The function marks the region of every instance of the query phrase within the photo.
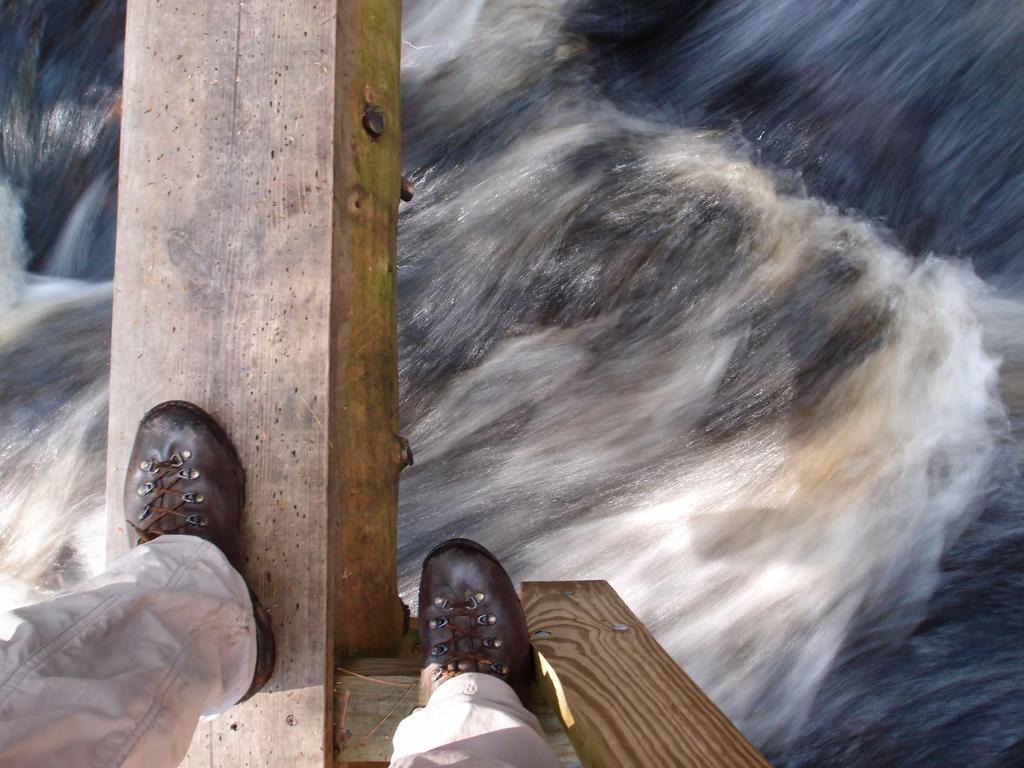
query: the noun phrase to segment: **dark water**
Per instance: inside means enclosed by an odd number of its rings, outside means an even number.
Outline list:
[[[1020,283],[1024,237],[1018,223],[1024,192],[1024,127],[1020,119],[1024,105],[1024,81],[1018,76],[1024,64],[1024,10],[1014,0],[986,0],[978,2],[844,0],[749,2],[608,2],[583,4],[568,24],[588,41],[588,63],[595,68],[602,90],[629,110],[658,115],[671,122],[733,129],[752,141],[759,161],[798,170],[812,193],[885,222],[913,253],[932,251],[969,258],[982,275]]]
[[[1024,569],[1019,440],[1024,422],[1023,245],[1024,172],[1024,10],[1011,2],[610,2],[442,2],[407,2],[403,49],[405,166],[417,179],[417,196],[399,223],[403,417],[418,463],[403,479],[401,510],[403,585],[409,591],[421,553],[441,535],[473,535],[498,551],[518,576],[609,578],[673,652],[775,762],[788,765],[1024,765],[1023,608]],[[98,569],[111,268],[122,3],[0,1],[0,495],[0,594],[7,605],[31,599]]]

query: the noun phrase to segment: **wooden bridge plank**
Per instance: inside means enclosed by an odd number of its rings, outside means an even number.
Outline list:
[[[166,0],[128,0],[108,454],[108,543],[111,556],[128,547],[120,499],[126,461],[138,420],[149,406],[166,399],[190,399],[214,414],[235,440],[248,475],[248,502],[244,517],[246,576],[273,619],[280,654],[270,689],[197,733],[188,765],[317,767],[333,763],[334,644],[384,655],[402,633],[395,569],[395,498],[398,469],[394,294],[395,219],[400,186],[398,122],[399,0],[250,0],[234,3],[173,3]],[[363,112],[370,100],[386,115],[384,133],[372,136],[363,126]],[[363,618],[336,633],[337,612]]]
[[[417,654],[391,658],[370,658],[346,659],[341,662],[336,688],[336,728],[346,728],[351,736],[346,740],[335,738],[337,768],[361,768],[365,766],[386,766],[390,760],[393,736],[400,721],[420,705],[419,682],[420,664]],[[566,764],[575,764],[577,760],[575,752],[557,715],[547,701],[539,686],[535,685],[531,693],[529,708],[538,718],[546,739],[556,756]],[[345,716],[342,721],[341,713],[344,708]],[[347,693],[347,707],[343,707]]]
[[[336,570],[335,649],[343,656],[390,654],[403,632],[403,609],[397,597],[397,524],[398,474],[406,464],[399,435],[397,324],[397,218],[401,187],[400,74],[401,0],[335,0],[338,45],[334,100],[343,119],[335,120],[336,186],[333,204],[333,249],[337,257],[332,286],[331,383],[329,391],[329,443],[332,447],[328,504],[338,528],[332,553],[343,565]],[[381,131],[371,133],[366,127],[368,111],[376,116]]]
[[[523,603],[536,654],[538,679],[561,718],[584,766],[603,768],[645,766],[693,766],[731,768],[768,765],[764,758],[675,662],[605,581],[575,581],[571,582],[525,582],[522,586]]]

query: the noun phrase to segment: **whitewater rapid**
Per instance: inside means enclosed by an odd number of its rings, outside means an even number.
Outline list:
[[[949,91],[950,69],[899,37],[906,8],[859,0],[841,14],[800,12],[792,3],[708,3],[681,15],[669,3],[406,2],[403,43],[404,163],[417,188],[398,225],[402,418],[417,461],[402,477],[400,512],[401,589],[413,609],[419,560],[435,541],[450,535],[474,536],[504,559],[516,579],[607,578],[740,727],[780,765],[934,765],[960,749],[977,765],[1011,765],[1024,733],[1013,714],[1024,702],[1011,683],[1023,663],[1011,616],[1022,549],[1020,441],[1024,419],[1024,306],[1003,229],[1013,185],[972,187],[961,162],[1006,122],[979,119],[977,132],[947,114],[912,153],[901,122],[910,105]],[[117,39],[120,3],[71,0],[86,27],[51,18],[53,47],[16,46],[28,9],[0,8],[0,57],[21,56],[47,76],[0,83],[0,325],[0,610],[38,599],[101,570],[115,131],[117,85],[109,39]],[[979,9],[953,25],[918,8],[919,30],[989,73],[1017,18],[999,31]],[[839,77],[859,55],[881,87]],[[963,199],[959,236],[920,224],[928,214],[952,221]],[[853,27],[874,30],[829,48],[818,31],[840,36]],[[1009,102],[1000,95],[977,112],[994,115]],[[900,165],[903,155],[922,165],[920,178]],[[968,56],[971,39],[986,42],[982,54]],[[1014,136],[998,134],[1009,157]],[[882,133],[904,143],[875,145]],[[974,265],[960,250],[978,248]]]

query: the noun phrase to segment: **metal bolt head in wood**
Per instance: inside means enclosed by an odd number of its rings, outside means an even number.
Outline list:
[[[383,134],[386,127],[386,119],[384,111],[380,106],[373,104],[369,104],[364,108],[363,119],[363,124],[364,128],[369,134],[375,138],[379,138]]]

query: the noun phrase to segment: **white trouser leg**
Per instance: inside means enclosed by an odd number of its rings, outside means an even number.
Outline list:
[[[434,691],[426,707],[416,711],[401,722],[394,736],[394,749],[391,768],[427,768],[431,766],[460,766],[476,768],[561,768],[561,764],[548,747],[538,721],[521,703],[513,688],[489,674],[466,673],[446,681]]]
[[[196,537],[175,534],[135,548],[113,562],[107,572],[73,590],[42,603],[0,615],[0,767],[74,768],[171,768],[182,760],[201,715],[219,715],[245,694],[253,678],[256,656],[255,627],[250,596],[243,580],[216,546]]]

